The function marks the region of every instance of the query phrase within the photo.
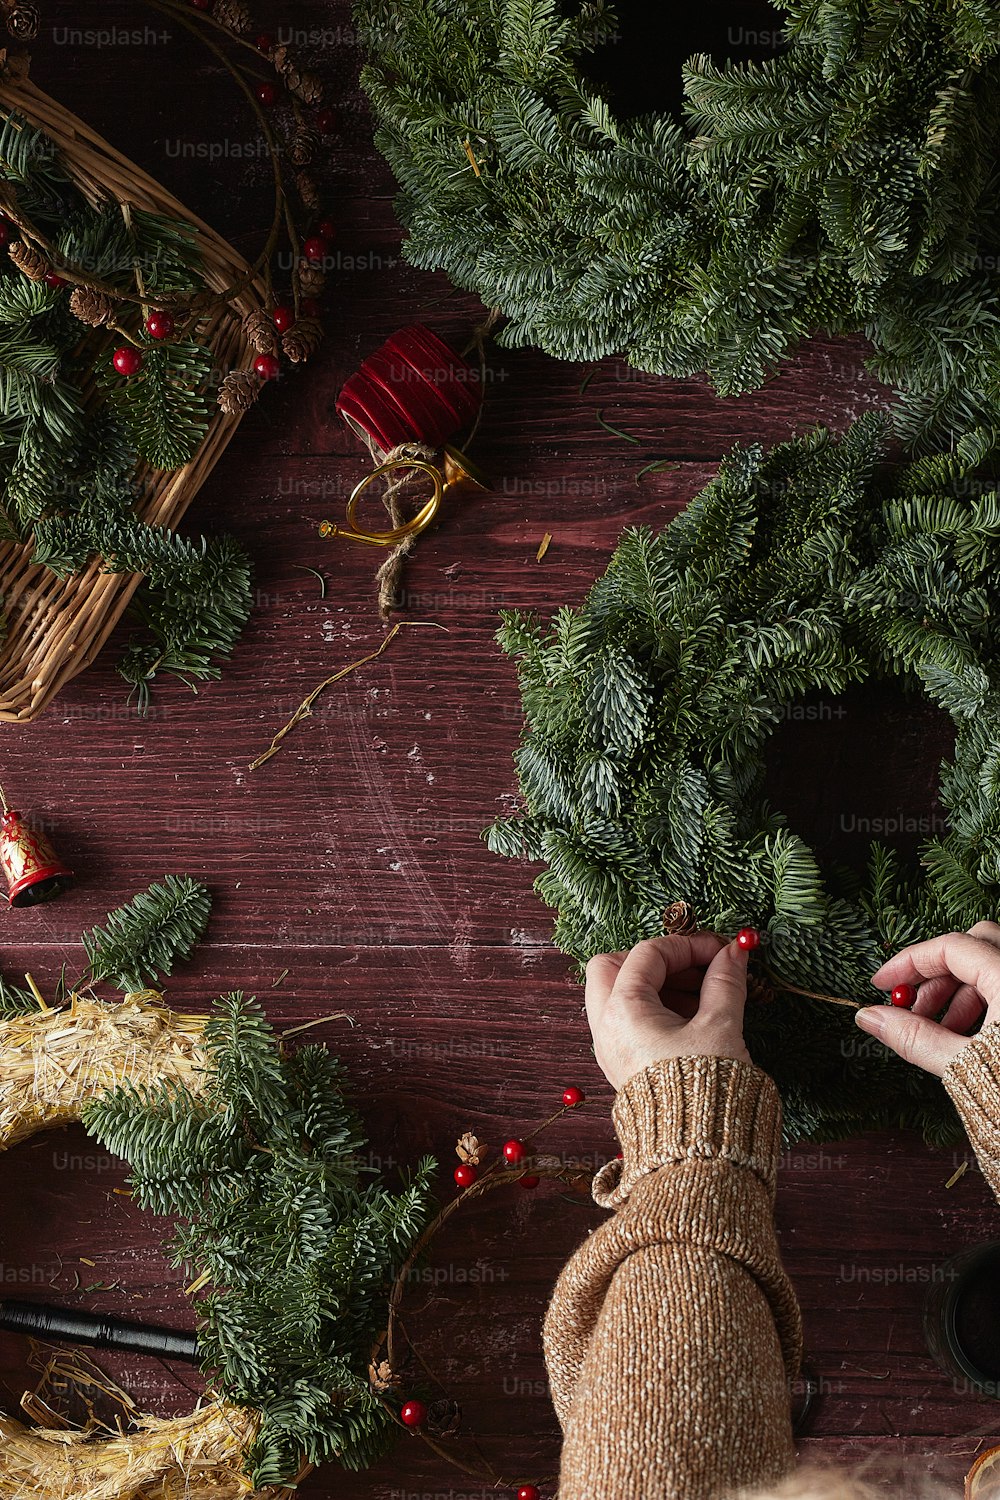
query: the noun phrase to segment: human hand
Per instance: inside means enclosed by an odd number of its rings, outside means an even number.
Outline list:
[[[917,996],[909,1010],[879,1004],[856,1011],[856,1023],[907,1061],[940,1077],[950,1062],[972,1039],[965,1034],[985,1013],[988,1020],[1000,1020],[1000,924],[986,921],[977,923],[966,933],[949,933],[903,949],[872,975],[872,984],[886,991],[904,983],[917,986]]]
[[[750,1061],[742,1033],[748,952],[712,933],[700,932],[689,935],[676,934],[640,942],[629,951],[598,955],[590,959],[586,972],[586,1008],[598,1063],[616,1091],[635,1074],[661,1059],[697,1055],[710,1055]]]

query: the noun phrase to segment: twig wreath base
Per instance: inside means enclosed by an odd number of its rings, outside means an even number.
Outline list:
[[[0,1020],[0,1149],[5,1149],[46,1129],[82,1120],[87,1104],[123,1083],[153,1085],[174,1080],[197,1091],[209,1060],[200,1040],[207,1018],[175,1014],[164,1007],[157,991],[129,994],[120,1006],[74,996],[67,1010],[50,1009]],[[98,1438],[93,1431],[28,1426],[9,1416],[0,1416],[0,1497],[31,1495],[37,1500],[158,1500],[175,1495],[200,1500],[245,1500],[248,1488],[242,1459],[256,1436],[257,1418],[253,1412],[210,1397],[193,1413],[175,1418],[136,1415],[133,1432]]]

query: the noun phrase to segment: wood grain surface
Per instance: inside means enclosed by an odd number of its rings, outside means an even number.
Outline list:
[[[316,681],[379,645],[370,550],[317,540],[317,522],[340,511],[366,457],[332,410],[341,381],[397,326],[421,319],[458,344],[482,312],[474,300],[401,262],[390,178],[371,144],[348,5],[327,0],[258,12],[261,23],[302,35],[340,113],[323,176],[340,231],[327,303],[327,345],[307,374],[282,379],[251,414],[196,504],[187,528],[234,532],[255,555],[257,610],[224,680],[193,695],[174,682],[158,688],[146,720],[130,711],[114,664],[126,630],[35,726],[3,726],[0,774],[12,798],[46,828],[79,875],[73,892],[41,909],[4,913],[3,967],[51,983],[84,928],[164,871],[191,872],[211,885],[216,905],[207,944],[168,987],[175,1004],[201,1009],[221,990],[241,986],[262,996],[279,1027],[342,1010],[352,1016],[316,1030],[349,1064],[378,1163],[404,1166],[426,1150],[438,1153],[447,1195],[456,1133],[469,1126],[495,1144],[546,1116],[566,1082],[581,1084],[593,1102],[553,1133],[551,1148],[587,1154],[597,1165],[616,1151],[609,1122],[610,1094],[591,1056],[578,988],[549,942],[550,916],[531,891],[532,869],[490,856],[479,830],[511,802],[520,717],[513,671],[492,640],[500,607],[552,608],[579,600],[628,523],[663,524],[702,486],[731,444],[779,440],[820,420],[836,428],[889,397],[866,373],[859,341],[814,341],[760,393],[718,401],[704,382],[638,378],[613,358],[595,368],[559,365],[534,352],[491,351],[488,404],[473,456],[495,479],[493,494],[453,504],[408,567],[406,620],[445,628],[405,628],[379,660],[331,688],[273,761],[252,774],[247,766]],[[912,1136],[878,1135],[835,1146],[796,1148],[783,1163],[777,1211],[785,1254],[804,1308],[807,1356],[822,1388],[805,1451],[837,1460],[897,1460],[956,1479],[983,1444],[1000,1440],[1000,1408],[958,1389],[925,1352],[922,1301],[948,1255],[998,1234],[997,1209],[974,1166],[952,1189],[944,1185],[966,1153],[933,1152]],[[413,1288],[406,1315],[429,1365],[503,1471],[527,1479],[553,1473],[559,1447],[538,1344],[540,1317],[560,1263],[601,1216],[591,1203],[543,1188],[493,1195],[470,1211]],[[231,85],[185,37],[162,40],[158,13],[113,0],[95,14],[48,6],[32,73],[250,254],[268,218],[267,170]],[[176,1323],[187,1315],[180,1280],[160,1251],[162,1229],[113,1192],[124,1172],[77,1129],[32,1140],[0,1160],[0,1276],[4,1296],[36,1296]],[[859,693],[828,727],[784,725],[771,764],[772,792],[828,854],[851,857],[859,818],[931,815],[945,732],[923,709]],[[377,1469],[352,1477],[330,1467],[301,1488],[312,1500],[485,1500],[487,1493],[408,1436]],[[182,1410],[198,1383],[190,1369],[110,1356],[103,1362],[152,1411]],[[0,1381],[12,1409],[30,1377],[22,1341],[0,1334]],[[143,41],[103,45],[73,36],[81,28],[144,28]],[[636,480],[642,466],[662,457],[674,465]],[[553,540],[541,564],[534,557],[545,531]],[[597,413],[637,441],[608,433]]]

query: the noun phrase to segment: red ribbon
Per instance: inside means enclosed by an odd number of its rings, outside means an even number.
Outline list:
[[[475,420],[483,397],[479,372],[428,329],[416,323],[400,330],[375,351],[345,383],[337,399],[336,410],[355,431],[367,438],[382,455],[403,442],[419,441],[436,448]]]

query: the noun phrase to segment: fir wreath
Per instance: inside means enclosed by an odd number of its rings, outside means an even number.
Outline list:
[[[109,369],[97,378],[94,370],[110,363],[111,338],[102,318],[85,329],[60,277],[47,266],[0,254],[0,539],[34,542],[33,560],[65,578],[99,555],[106,570],[146,575],[133,615],[145,629],[129,646],[120,669],[145,706],[152,676],[163,669],[188,680],[218,677],[217,658],[230,653],[251,610],[250,562],[232,538],[191,540],[142,522],[135,512],[141,496],[134,474],[137,458],[158,469],[173,470],[192,458],[207,431],[212,352],[184,333],[167,343],[146,339],[141,374],[124,380]],[[48,136],[14,111],[0,116],[0,198],[12,191],[19,211],[52,245],[56,264],[84,265],[108,285],[135,292],[135,268],[139,266],[147,295],[192,290],[201,286],[196,232],[179,222],[109,201],[93,206],[70,177]],[[85,399],[85,388],[99,377],[105,398],[95,405]]]
[[[989,0],[777,0],[786,17],[784,50],[771,62],[716,65],[702,54],[686,64],[684,120],[652,115],[622,122],[585,74],[585,60],[616,28],[614,12],[600,0],[357,0],[357,15],[370,60],[361,77],[377,116],[377,141],[401,185],[397,211],[409,232],[403,253],[416,266],[441,270],[508,317],[498,339],[507,346],[534,345],[562,359],[585,360],[620,353],[638,370],[681,377],[706,370],[721,395],[754,389],[812,331],[864,332],[874,344],[873,371],[900,391],[898,429],[917,448],[959,433],[971,459],[995,443],[1000,422],[1000,24]]]
[[[206,928],[211,898],[194,879],[166,876],[83,937],[88,968],[73,986],[60,979],[52,1009],[36,990],[0,981],[0,1149],[44,1127],[79,1118],[98,1141],[128,1163],[135,1202],[155,1214],[177,1216],[168,1252],[192,1279],[200,1351],[212,1395],[203,1443],[241,1451],[243,1476],[233,1488],[202,1454],[187,1473],[188,1419],[178,1419],[175,1451],[162,1441],[171,1423],[137,1417],[138,1431],[95,1452],[101,1495],[132,1496],[139,1481],[140,1458],[169,1493],[230,1495],[288,1482],[330,1457],[353,1470],[382,1455],[399,1429],[396,1414],[372,1379],[368,1361],[386,1325],[388,1292],[430,1217],[432,1159],[424,1158],[398,1190],[392,1190],[368,1159],[361,1121],[346,1096],[343,1068],[324,1046],[282,1046],[254,1000],[237,991],[219,998],[211,1017],[173,1016],[158,992],[145,989],[190,953]],[[0,1435],[0,1481],[43,1496],[70,1493],[63,1483],[45,1483],[44,1449],[64,1457],[67,1433],[42,1434],[25,1458],[9,1421]],[[91,987],[108,980],[126,992],[121,1007],[89,998]],[[72,1490],[90,1494],[84,1462]],[[18,1465],[41,1463],[31,1480]]]
[[[996,915],[1000,874],[1000,493],[976,491],[957,456],[924,459],[892,472],[884,469],[885,421],[868,416],[838,441],[821,432],[765,453],[756,447],[732,453],[708,487],[664,531],[630,530],[581,608],[560,610],[547,629],[530,615],[507,614],[498,639],[518,665],[527,729],[516,759],[524,810],[496,821],[486,836],[494,852],[546,862],[534,888],[558,912],[554,940],[578,961],[663,932],[665,909],[684,900],[702,924],[730,934],[747,921],[762,929],[772,1000],[747,1009],[748,1046],[783,1092],[788,1138],[834,1138],[868,1127],[901,1122],[941,1141],[955,1132],[955,1115],[940,1084],[857,1033],[850,1009],[782,990],[782,985],[870,1004],[870,976],[888,954],[910,941]],[[893,679],[949,712],[957,732],[953,760],[942,767],[940,795],[950,826],[921,849],[922,877],[891,849],[874,842],[866,871],[827,870],[762,793],[767,740],[789,706],[812,689],[834,694],[866,678]]]

